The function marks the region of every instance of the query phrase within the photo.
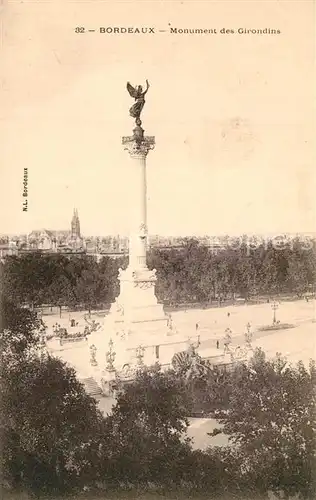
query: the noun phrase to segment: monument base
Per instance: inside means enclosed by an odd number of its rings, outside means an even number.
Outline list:
[[[126,365],[135,366],[141,363],[146,366],[150,366],[156,363],[166,367],[170,367],[173,356],[180,351],[186,351],[190,344],[194,343],[198,344],[197,339],[180,334],[170,335],[166,326],[161,323],[157,324],[157,328],[148,334],[148,325],[143,325],[144,329],[143,332],[139,331],[125,337],[123,335],[115,334],[108,323],[105,325],[104,337],[93,340],[103,358],[107,350],[107,346],[110,340],[113,339],[113,348],[115,352],[115,368],[118,372]]]
[[[134,269],[130,266],[125,270],[120,270],[119,274],[120,286],[120,294],[112,305],[104,324],[104,330],[102,334],[102,349],[99,341],[95,337],[95,343],[99,345],[103,352],[106,352],[106,345],[112,339],[115,352],[115,367],[119,370],[125,365],[138,365],[142,363],[149,366],[158,362],[162,365],[170,365],[173,355],[177,352],[187,349],[189,342],[188,336],[177,334],[173,328],[170,317],[165,314],[162,304],[159,304],[154,292],[154,287],[156,280],[156,270],[150,270],[145,266]]]
[[[132,343],[132,337],[151,337],[161,333],[165,330],[167,333],[167,323],[168,319],[163,309],[163,305],[158,303],[154,290],[156,279],[156,270],[150,270],[145,266],[137,269],[129,267],[125,270],[119,269],[120,290],[120,294],[112,305],[110,311],[106,324],[111,325],[111,330],[117,335],[125,340],[129,339]]]

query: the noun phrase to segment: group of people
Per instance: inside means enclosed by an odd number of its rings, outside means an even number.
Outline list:
[[[90,323],[85,316],[84,317],[84,318],[88,324],[85,325],[83,333],[83,336],[86,336],[95,331],[97,331],[100,327],[100,323],[99,323],[94,320],[93,319]],[[65,338],[69,335],[67,328],[63,327],[58,323],[54,324],[53,329],[54,333],[59,335]],[[79,322],[77,321],[73,318],[69,318],[70,326],[70,328],[75,328],[79,326]]]

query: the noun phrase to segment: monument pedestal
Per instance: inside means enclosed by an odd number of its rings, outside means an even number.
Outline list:
[[[167,319],[164,312],[162,304],[158,304],[155,294],[156,271],[145,268],[141,269],[133,269],[129,266],[126,270],[119,270],[120,292],[118,297],[111,307],[110,314],[115,324],[123,326],[130,330],[130,334],[139,332],[144,329],[149,327],[148,323],[153,323],[155,322],[162,323],[165,328]],[[150,329],[156,330],[154,323]]]
[[[168,319],[164,312],[162,304],[159,304],[155,295],[155,290],[156,274],[155,270],[150,271],[146,268],[140,269],[133,269],[129,267],[125,270],[120,270],[119,276],[120,284],[120,293],[116,301],[112,305],[107,321],[107,326],[112,333],[116,351],[125,351],[121,362],[131,362],[137,358],[136,350],[141,346],[145,348],[146,353],[144,356],[147,361],[154,362],[159,359],[159,353],[157,348],[168,334],[167,321]],[[116,362],[119,362],[120,353],[117,352],[118,357]]]

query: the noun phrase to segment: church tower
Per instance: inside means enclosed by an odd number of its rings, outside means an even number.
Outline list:
[[[71,236],[73,239],[80,238],[80,223],[77,209],[74,209],[73,216],[71,222]]]

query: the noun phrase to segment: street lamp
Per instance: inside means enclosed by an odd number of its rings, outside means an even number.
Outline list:
[[[245,339],[245,343],[250,346],[251,344],[252,338],[253,334],[252,336],[251,325],[249,321],[246,326]]]
[[[279,305],[274,301],[272,305],[271,306],[273,310],[273,326],[276,322],[277,324],[276,315],[276,310],[278,309]]]

